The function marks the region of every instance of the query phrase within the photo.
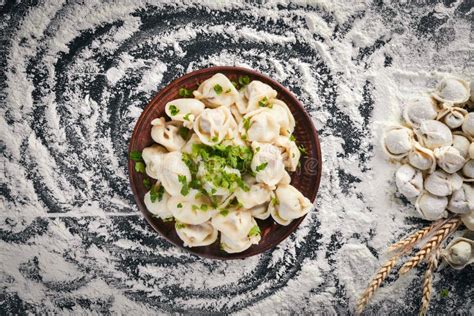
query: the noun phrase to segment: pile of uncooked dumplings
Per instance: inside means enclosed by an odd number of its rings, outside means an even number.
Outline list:
[[[220,232],[220,248],[229,253],[241,252],[260,241],[260,229],[255,219],[265,220],[271,216],[279,224],[286,225],[307,213],[312,207],[312,203],[290,184],[291,179],[287,171],[296,171],[301,154],[293,135],[295,120],[287,105],[283,101],[276,99],[277,93],[271,86],[259,81],[251,81],[248,76],[239,79],[239,83],[230,81],[225,75],[219,73],[202,82],[194,92],[181,88],[180,95],[185,97],[168,102],[164,108],[169,120],[163,117],[152,120],[151,138],[157,143],[142,150],[141,156],[146,166],[145,173],[157,181],[143,199],[148,211],[165,220],[174,219],[176,231],[186,247],[208,246],[216,241]]]
[[[409,199],[414,199],[416,209],[422,218],[429,220],[436,220],[447,217],[449,213],[460,214],[463,223],[470,231],[474,229],[474,82],[470,84],[463,80],[455,78],[445,78],[438,85],[435,90],[410,101],[404,106],[403,113],[404,124],[387,128],[383,138],[383,146],[386,153],[390,158],[402,163],[395,175],[396,184],[399,192]],[[471,232],[468,238],[458,238],[449,245],[445,257],[454,268],[461,268],[474,261],[474,243]]]

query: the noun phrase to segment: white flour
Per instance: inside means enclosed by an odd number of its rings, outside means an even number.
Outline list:
[[[238,2],[188,1],[154,7],[127,1],[118,1],[112,5],[95,1],[70,6],[51,0],[29,10],[8,38],[5,97],[1,110],[2,164],[7,195],[2,196],[2,218],[0,226],[6,236],[38,229],[31,236],[26,233],[0,242],[0,280],[3,292],[14,293],[36,312],[91,311],[74,300],[80,298],[92,302],[92,310],[139,314],[161,311],[239,311],[245,314],[279,311],[345,313],[353,310],[356,299],[379,264],[384,260],[383,251],[387,245],[419,226],[410,218],[416,216],[414,209],[400,200],[392,180],[396,166],[388,164],[380,150],[378,134],[387,122],[398,121],[403,102],[433,86],[435,81],[448,72],[473,81],[474,61],[471,21],[455,12],[463,3],[458,1],[450,7],[436,5],[434,17],[445,20],[442,29],[425,33],[414,30],[417,17],[430,12],[430,8],[385,5],[383,9],[360,2],[354,5],[343,1],[299,1],[290,5],[285,1],[272,1],[257,7]],[[162,240],[145,224],[131,197],[126,166],[126,150],[133,127],[147,101],[170,81],[189,71],[213,65],[236,65],[257,69],[288,86],[306,106],[320,134],[323,168],[316,211],[309,215],[297,232],[268,254],[234,262],[217,262],[193,257]],[[407,288],[416,276],[412,275],[381,289],[374,299],[378,312],[397,309],[406,312]],[[473,305],[470,295],[453,304],[466,310]],[[85,33],[94,35],[85,36],[78,49],[70,43]],[[145,12],[154,18],[141,20]],[[61,283],[70,284],[66,291]],[[72,307],[65,302],[77,302]]]

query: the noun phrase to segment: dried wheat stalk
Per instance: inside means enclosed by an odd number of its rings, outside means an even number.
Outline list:
[[[451,234],[456,231],[461,222],[460,217],[456,217],[450,219],[445,223],[438,228],[434,234],[419,251],[402,266],[399,272],[402,275],[406,273],[415,267],[423,260],[427,258],[433,250],[437,249],[442,242]]]
[[[447,220],[443,219],[434,222],[430,225],[419,230],[405,238],[393,244],[388,248],[388,252],[392,252],[398,250],[406,249],[406,248],[415,246],[417,243],[423,239],[431,232],[437,227],[442,225]]]
[[[423,290],[422,303],[419,314],[422,316],[426,315],[428,310],[431,298],[432,292],[432,288],[433,274],[436,269],[438,265],[438,261],[440,254],[439,247],[430,257],[428,264],[427,270],[425,271],[423,283]]]
[[[386,278],[399,259],[400,255],[398,254],[389,259],[377,272],[374,278],[370,282],[368,286],[362,295],[359,299],[357,303],[356,314],[360,314],[368,303],[370,299],[374,294],[376,290],[380,287],[381,284]]]

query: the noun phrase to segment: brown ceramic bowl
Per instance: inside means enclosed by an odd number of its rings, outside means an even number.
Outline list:
[[[236,82],[239,76],[247,75],[253,80],[259,80],[272,86],[278,93],[277,97],[285,102],[289,107],[295,119],[296,123],[294,134],[297,140],[297,144],[303,146],[308,154],[302,155],[300,168],[291,175],[292,184],[314,203],[320,182],[321,170],[321,156],[320,145],[317,132],[309,116],[304,109],[302,105],[290,91],[274,80],[258,72],[244,68],[229,66],[219,66],[198,70],[187,74],[175,80],[157,94],[150,102],[137,121],[129,146],[129,151],[141,151],[153,143],[150,133],[152,120],[165,115],[165,104],[170,101],[179,97],[179,89],[183,87],[190,89],[195,89],[203,81],[220,72]],[[134,163],[131,159],[128,164],[131,185],[137,205],[151,226],[173,244],[199,256],[217,259],[241,259],[261,253],[277,245],[291,234],[300,224],[305,217],[294,220],[289,226],[283,226],[275,223],[271,217],[265,221],[257,220],[261,230],[261,240],[259,244],[252,246],[244,252],[229,254],[221,250],[219,246],[219,239],[213,244],[208,246],[188,248],[184,247],[174,228],[174,222],[164,222],[160,219],[154,217],[146,208],[143,201],[144,195],[148,191],[144,186],[143,181],[146,175],[134,171]]]

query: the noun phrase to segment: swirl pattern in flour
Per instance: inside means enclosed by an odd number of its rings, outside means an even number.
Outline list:
[[[55,313],[66,312],[133,313],[173,312],[204,313],[254,312],[345,313],[352,311],[357,296],[374,270],[384,246],[421,222],[412,219],[411,207],[398,199],[394,204],[387,190],[391,176],[387,162],[379,163],[375,131],[379,122],[395,115],[396,110],[386,104],[400,102],[400,93],[425,88],[436,76],[418,71],[430,64],[417,50],[426,49],[438,63],[438,70],[472,74],[473,66],[461,56],[470,16],[467,0],[450,5],[439,4],[438,13],[422,5],[402,8],[394,4],[349,4],[322,1],[312,6],[282,1],[255,6],[239,1],[221,5],[191,1],[136,3],[128,1],[101,2],[97,1],[77,2],[44,1],[34,5],[5,3],[1,20],[4,48],[1,55],[1,125],[3,177],[0,260],[1,313]],[[229,64],[250,67],[271,76],[293,91],[313,117],[322,139],[325,169],[317,208],[291,237],[275,249],[244,261],[221,262],[198,258],[173,247],[151,230],[136,210],[128,184],[126,152],[131,131],[144,106],[156,92],[186,72],[208,66]],[[434,311],[467,311],[472,304],[472,291],[467,281],[474,276],[472,267],[460,273],[445,270],[435,288],[449,287],[450,299],[434,298]],[[380,292],[380,296],[370,308],[372,312],[394,311],[401,314],[417,310],[417,281],[409,279]]]

